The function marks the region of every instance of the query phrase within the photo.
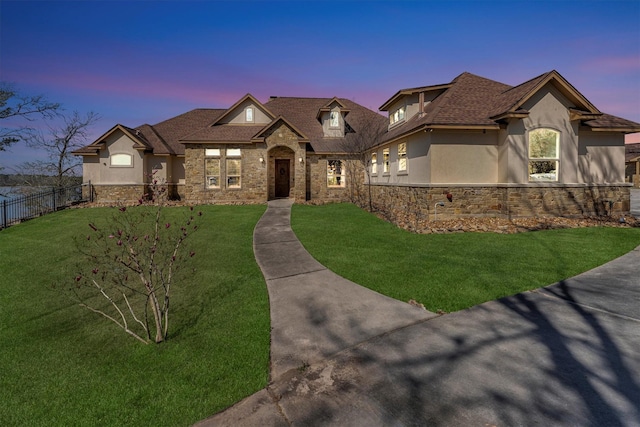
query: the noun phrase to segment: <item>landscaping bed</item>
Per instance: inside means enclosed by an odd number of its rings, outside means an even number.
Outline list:
[[[560,217],[530,218],[515,218],[511,220],[500,218],[470,218],[443,220],[431,221],[421,234],[432,234],[470,232],[490,232],[502,234],[511,234],[532,231],[558,229],[581,228],[598,226],[615,227],[640,227],[640,221],[633,216],[625,216],[621,222],[621,218],[603,217],[570,218]]]

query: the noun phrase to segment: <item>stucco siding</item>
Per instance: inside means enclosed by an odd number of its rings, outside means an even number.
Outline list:
[[[172,182],[178,184],[185,184],[185,157],[174,157],[171,165],[172,177]]]
[[[485,145],[451,145],[433,144],[431,147],[432,165],[431,167],[432,173],[431,183],[450,183],[454,184],[467,183],[481,184],[492,183],[497,183],[498,177],[498,147]]]
[[[271,118],[257,106],[254,102],[249,99],[247,99],[234,109],[228,116],[223,119],[220,123],[225,124],[267,124],[271,122]],[[247,108],[253,108],[253,121],[247,123],[245,112]]]
[[[344,135],[344,128],[345,124],[344,117],[338,105],[334,105],[331,109],[331,112],[337,112],[339,121],[337,127],[332,127],[330,119],[331,113],[329,112],[324,112],[321,114],[321,118],[323,130],[323,136],[330,138],[342,138]]]
[[[526,131],[524,144],[527,148],[525,161],[522,166],[525,174],[523,183],[528,181],[528,133],[534,129],[543,128],[549,128],[560,132],[560,144],[558,178],[558,183],[578,183],[578,170],[579,166],[578,157],[578,123],[570,121],[568,108],[575,106],[568,100],[551,84],[548,84],[521,106],[530,112],[528,116],[523,121]]]
[[[498,183],[498,157],[497,132],[440,132],[434,131],[432,136],[433,140],[431,147],[431,183]]]
[[[99,182],[104,185],[119,184],[142,184],[144,180],[145,162],[143,152],[139,150],[134,149],[134,142],[123,133],[117,132],[107,138],[105,149],[100,150],[99,163]],[[129,154],[132,158],[132,166],[111,166],[111,156],[115,154]]]
[[[590,183],[625,183],[624,171],[625,159],[624,135],[619,133],[604,133],[585,130],[579,133],[579,159],[580,167],[579,182]]]

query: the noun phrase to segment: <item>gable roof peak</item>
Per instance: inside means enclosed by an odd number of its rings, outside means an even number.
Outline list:
[[[210,125],[213,126],[219,123],[232,113],[235,109],[248,100],[259,106],[268,117],[273,120],[276,116],[264,105],[256,98],[250,93],[248,93],[241,98],[224,112],[215,122]]]

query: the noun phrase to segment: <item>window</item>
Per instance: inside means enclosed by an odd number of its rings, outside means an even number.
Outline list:
[[[389,148],[385,148],[384,150],[383,148],[383,173],[389,173]]]
[[[406,171],[407,169],[407,158],[406,147],[406,143],[402,143],[398,144],[398,171]]]
[[[245,121],[248,122],[252,122],[254,121],[253,114],[253,109],[252,107],[248,107],[245,111]]]
[[[110,157],[110,166],[115,167],[133,167],[133,158],[130,154],[122,153],[117,154],[112,154]]]
[[[371,170],[372,174],[377,174],[377,153],[372,153],[371,160],[371,166],[372,164]]]
[[[344,168],[341,160],[327,160],[327,185],[330,187],[345,187],[345,168]]]
[[[209,188],[220,188],[220,149],[205,149],[205,174],[206,186]]]
[[[227,149],[226,168],[227,188],[241,188],[241,149]]]
[[[528,151],[529,157],[528,170],[530,182],[537,182],[541,181],[545,182],[554,181],[558,181],[559,153],[559,149],[560,133],[552,129],[541,128],[529,131],[529,147]]]
[[[403,107],[398,108],[394,113],[389,116],[390,120],[390,124],[392,125],[396,123],[405,119],[405,106],[401,106]]]
[[[331,111],[330,114],[330,127],[335,128],[339,127],[339,113],[336,111]]]

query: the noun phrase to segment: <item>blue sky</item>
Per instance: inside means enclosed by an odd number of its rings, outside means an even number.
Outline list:
[[[518,1],[188,1],[0,1],[0,80],[13,83],[24,94],[45,94],[50,100],[62,103],[67,110],[94,111],[103,117],[92,130],[95,138],[119,122],[131,127],[146,123],[153,124],[194,108],[226,108],[248,92],[264,102],[271,96],[346,97],[375,110],[400,88],[445,83],[466,71],[509,84],[515,85],[555,68],[602,111],[640,122],[640,1]],[[10,166],[43,154],[17,145],[8,153],[0,153],[0,166]],[[640,134],[628,139],[640,142]]]

